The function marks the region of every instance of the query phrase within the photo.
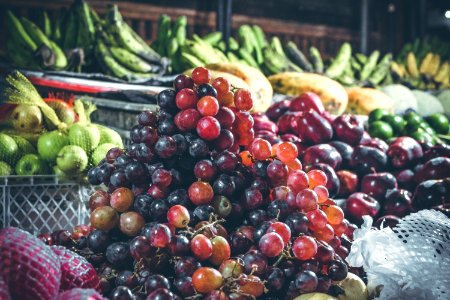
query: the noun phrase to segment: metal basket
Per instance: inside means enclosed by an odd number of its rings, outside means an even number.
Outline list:
[[[40,233],[51,232],[60,229],[70,229],[79,224],[87,224],[89,221],[89,214],[86,205],[89,196],[94,190],[92,186],[86,186],[74,181],[64,181],[53,175],[40,175],[38,176],[16,176],[0,177],[0,228],[13,226],[21,228],[35,234]]]

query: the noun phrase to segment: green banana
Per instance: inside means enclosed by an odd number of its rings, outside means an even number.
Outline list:
[[[171,34],[171,19],[168,15],[164,14],[163,14],[159,16],[158,24],[157,39],[159,43],[159,51],[158,51],[160,55],[164,56],[168,55],[165,47],[167,44],[169,38],[170,40]]]
[[[91,49],[94,41],[95,35],[95,30],[94,23],[91,16],[91,11],[88,5],[85,1],[81,0],[77,0],[75,3],[75,13],[78,19],[78,31],[76,39],[76,43],[77,47],[80,47],[84,49],[84,51],[89,52]]]
[[[6,19],[8,28],[9,30],[10,36],[14,39],[19,43],[32,51],[36,51],[38,47],[36,44],[26,31],[24,27],[20,21],[12,12],[8,10]]]
[[[76,46],[76,38],[78,34],[78,23],[75,14],[71,9],[67,14],[66,19],[65,28],[64,32],[63,41],[62,45],[64,50],[74,49]]]
[[[239,45],[237,41],[232,37],[230,37],[228,41],[228,44],[229,50],[235,51],[239,49]]]
[[[153,49],[148,46],[145,42],[123,19],[120,13],[119,13],[117,5],[113,5],[109,10],[107,14],[107,25],[106,27],[109,32],[117,41],[118,45],[132,52],[146,60],[150,62],[160,62],[161,57]],[[167,32],[171,31],[169,26],[169,28]]]
[[[187,20],[186,16],[180,16],[175,22],[174,28],[173,31],[173,37],[176,38],[177,42],[179,46],[184,45],[185,41],[186,43],[186,39],[187,31],[186,33]]]
[[[227,53],[227,57],[229,61],[234,63],[235,62],[239,62],[239,58],[232,52],[230,51]]]
[[[40,26],[45,35],[49,37],[52,35],[52,31],[51,22],[47,12],[46,11],[42,11],[44,12],[40,15]]]
[[[122,65],[128,69],[135,72],[142,73],[152,73],[152,66],[146,62],[138,56],[131,52],[123,48],[115,47],[110,47],[109,50],[113,58]]]
[[[309,72],[313,72],[313,67],[302,52],[301,51],[294,42],[290,41],[286,44],[285,50],[287,57],[293,62],[301,68]]]
[[[265,34],[261,27],[257,25],[253,25],[252,28],[252,30],[257,41],[260,49],[264,49],[268,44],[266,39]]]
[[[275,36],[271,39],[270,46],[275,52],[282,56],[286,56],[285,55],[281,42],[279,38]]]
[[[356,53],[356,55],[355,55],[358,62],[362,65],[364,65],[367,61],[368,57],[367,59],[367,56],[361,53]]]
[[[22,17],[21,20],[24,27],[26,31],[36,44],[38,47],[44,44],[45,45],[49,47],[50,47],[50,41],[49,39],[36,24],[24,17]]]
[[[188,68],[202,66],[206,65],[205,64],[205,62],[204,62],[197,57],[188,53],[184,52],[183,51],[181,55],[183,62],[185,62],[188,66]]]
[[[123,79],[130,79],[131,71],[122,66],[113,58],[111,53],[102,40],[98,40],[96,44],[95,50],[95,54],[98,61],[103,68],[106,73],[114,75],[116,77]]]
[[[338,78],[344,71],[346,67],[350,62],[351,54],[352,51],[351,46],[349,43],[344,43],[339,50],[337,55],[334,60],[328,68],[327,67],[326,74],[331,78]]]
[[[203,40],[209,44],[213,46],[216,46],[222,39],[222,33],[218,31],[214,32],[212,32],[202,37]]]
[[[360,73],[360,80],[364,81],[364,80],[368,79],[370,75],[373,71],[376,65],[380,54],[378,50],[374,50],[367,60],[367,63],[365,64],[364,65],[361,72]]]
[[[370,78],[370,82],[375,85],[377,85],[381,82],[382,82],[389,72],[389,70],[392,58],[392,54],[388,53],[382,58],[378,64],[373,72],[371,73]]]
[[[61,33],[61,22],[62,22],[60,13],[57,13],[55,19],[53,23],[53,27],[52,32],[51,39],[60,45],[62,36]]]
[[[238,51],[240,57],[250,66],[257,68],[259,68],[258,64],[253,57],[246,49],[242,48],[241,47]]]
[[[351,66],[355,71],[360,72],[362,68],[361,64],[359,63],[355,57],[352,57],[350,61]]]
[[[319,73],[323,73],[324,69],[324,66],[322,58],[320,52],[316,47],[312,46],[310,48],[310,57],[312,62],[314,66],[315,71]]]
[[[237,33],[243,49],[250,54],[253,52],[254,47],[253,40],[252,42],[250,35],[249,37],[249,32],[253,32],[252,31],[249,25],[243,25],[239,27]]]
[[[57,69],[62,69],[66,68],[68,63],[67,58],[65,54],[62,50],[55,42],[50,40],[49,43],[50,43],[49,46],[51,48],[55,55],[55,60],[54,67]]]
[[[174,57],[177,53],[179,46],[176,38],[173,37],[169,39],[167,47],[167,56],[172,59],[174,58]]]

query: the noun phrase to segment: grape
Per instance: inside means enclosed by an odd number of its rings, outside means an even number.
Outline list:
[[[285,276],[282,270],[278,268],[275,267],[270,270],[267,277],[267,283],[268,289],[272,291],[275,290],[275,291],[279,290],[283,287],[285,280]]]
[[[118,156],[114,162],[114,167],[117,169],[124,169],[127,165],[133,161],[132,158],[124,154],[125,155],[120,155],[119,158]]]
[[[207,68],[203,67],[196,67],[192,72],[191,77],[194,83],[198,85],[203,84],[209,83],[211,79],[211,74],[209,70]]]
[[[173,284],[174,286],[179,292],[183,297],[187,297],[192,296],[196,293],[195,292],[192,282],[192,278],[187,276],[186,277],[178,278],[175,279]]]
[[[134,162],[129,163],[125,168],[125,175],[127,179],[129,182],[138,183],[142,183],[146,181],[148,177],[148,170],[145,165],[141,162],[134,161]]]
[[[204,141],[201,139],[195,139],[189,143],[189,153],[192,157],[197,158],[203,158],[208,156],[209,154],[209,150],[208,146],[205,141]]]
[[[121,149],[117,147],[115,147],[108,150],[108,152],[106,154],[106,159],[108,163],[113,163],[117,157],[124,154],[124,151]]]
[[[315,187],[313,189],[316,194],[318,199],[318,203],[324,203],[329,199],[329,195],[328,190],[325,186],[319,185]]]
[[[176,106],[181,110],[187,109],[190,108],[196,108],[197,100],[197,96],[194,90],[190,88],[184,88],[179,91],[178,92],[176,96]]]
[[[150,244],[155,247],[163,248],[167,246],[168,246],[169,243],[172,235],[170,230],[169,227],[163,224],[157,224],[153,226],[152,225],[150,233],[148,239],[149,237]]]
[[[267,170],[267,174],[270,179],[276,184],[278,185],[282,184],[286,184],[286,182],[288,175],[288,169],[286,165],[279,161],[275,160],[269,164]]]
[[[210,141],[215,139],[219,137],[220,133],[220,125],[216,118],[209,116],[205,116],[207,117],[203,117],[197,122],[196,131],[197,129],[197,134],[203,139]]]
[[[207,159],[204,159],[197,162],[194,168],[194,173],[197,178],[202,180],[205,181],[209,181],[213,179],[215,177],[216,173],[216,168],[211,160]]]
[[[309,293],[315,291],[318,285],[318,279],[315,273],[311,271],[307,270],[306,271],[302,271],[297,274],[295,278],[295,287],[303,293]]]
[[[327,217],[325,213],[323,211],[319,210],[313,210],[308,212],[307,211],[307,216],[312,228],[316,229],[314,230],[323,229],[327,223]]]
[[[315,256],[317,252],[317,244],[314,239],[309,236],[304,235],[299,237],[294,241],[292,249],[294,255],[297,259],[302,260],[307,260]]]
[[[113,171],[110,177],[110,184],[114,187],[118,188],[119,187],[128,187],[131,185],[129,181],[127,179],[125,172],[125,170],[121,169],[117,169]]]
[[[265,287],[263,283],[259,277],[252,275],[240,274],[239,279],[238,285],[239,283],[238,291],[243,294],[248,295],[255,298],[260,297],[264,292]]]
[[[177,205],[181,205],[186,206],[188,202],[188,195],[186,190],[184,189],[178,189],[173,191],[172,191],[167,198],[167,203],[168,201],[169,206]]]
[[[254,188],[247,188],[244,193],[244,197],[245,203],[248,209],[252,209],[250,210],[260,207],[263,203],[263,197],[260,191]]]
[[[138,285],[138,281],[136,275],[135,277],[134,273],[128,270],[121,270],[117,275],[115,282],[116,286],[125,286],[132,289]]]
[[[209,84],[205,83],[207,84],[201,84],[198,86],[197,87],[197,94],[199,98],[201,98],[207,96],[211,96],[217,98],[217,92],[213,86]]]
[[[348,269],[346,264],[340,260],[331,260],[328,264],[328,275],[331,280],[338,281],[342,280],[346,278],[348,273]]]
[[[170,111],[177,108],[176,107],[175,100],[176,94],[175,90],[171,89],[167,89],[162,91],[158,94],[157,102],[158,106],[169,111]]]
[[[307,212],[318,209],[318,197],[316,193],[313,190],[309,189],[304,189],[299,192],[296,197],[296,201],[298,208],[304,212]]]
[[[255,209],[257,210],[251,210],[248,215],[248,219],[251,225],[256,226],[254,227],[260,226],[263,222],[268,220],[267,212],[265,210],[259,209]]]
[[[174,81],[174,88],[178,91],[179,91],[185,88],[189,88],[192,89],[194,85],[194,81],[189,76],[182,74],[181,74],[177,76]]]
[[[161,136],[158,140],[155,145],[155,150],[156,154],[162,158],[169,158],[171,157],[176,153],[177,149],[177,145],[175,141],[172,137],[168,136]]]
[[[219,104],[216,98],[211,96],[205,96],[201,98],[200,99],[196,105],[198,110],[202,116],[214,116],[218,113],[219,109]]]
[[[110,199],[110,195],[106,192],[102,190],[98,190],[91,194],[91,195],[89,199],[88,206],[91,211],[95,210],[98,207],[106,206],[109,205]]]
[[[177,129],[177,127],[173,120],[171,119],[167,119],[160,122],[159,123],[157,128],[157,132],[161,135],[171,135],[175,133]],[[152,145],[154,143],[147,143],[148,145]]]
[[[180,155],[185,152],[188,148],[188,144],[186,138],[181,134],[176,134],[171,137],[175,140],[175,141],[177,145],[177,155]]]
[[[155,199],[150,205],[150,215],[154,220],[161,221],[165,220],[168,209],[168,207],[167,202],[163,199]]]
[[[132,127],[130,131],[130,137],[131,141],[135,143],[139,143],[141,142],[141,138],[140,131],[143,126],[141,125],[136,125]]]
[[[144,218],[138,213],[130,211],[131,212],[126,212],[120,215],[120,230],[124,233],[129,236],[136,236],[140,231],[143,226],[144,226],[145,222]]]
[[[275,257],[279,255],[282,251],[284,247],[284,243],[282,238],[278,233],[274,232],[269,232],[262,236],[260,240],[259,241],[259,249],[260,249],[262,253],[268,257]]]
[[[188,276],[190,276],[193,274],[195,270],[201,267],[201,264],[194,258],[190,256],[186,257],[182,257],[178,260],[176,262],[174,266],[174,270],[175,276],[179,277],[180,278]]]
[[[98,171],[99,168],[95,167],[90,169],[89,169],[87,174],[88,180],[89,183],[93,185],[100,185],[102,182],[98,177],[97,175]]]
[[[230,129],[233,124],[235,120],[235,116],[234,112],[230,109],[226,107],[220,107],[216,115],[215,116],[216,118],[219,122],[221,126],[221,128]]]
[[[257,250],[250,250],[250,251],[246,253],[243,257],[243,261],[244,267],[246,273],[250,273],[252,272],[256,275],[260,275],[265,274],[268,264],[267,258],[259,251]]]
[[[318,242],[317,251],[315,258],[319,263],[325,264],[329,262],[333,257],[335,253],[334,249],[329,245],[325,242]]]
[[[259,138],[255,138],[257,139],[254,139],[251,145],[250,150],[254,158],[258,160],[264,160],[268,159],[271,155],[271,144],[266,140]]]
[[[238,162],[238,158],[235,154],[228,151],[224,151],[218,155],[215,160],[215,163],[219,170],[223,172],[229,172],[233,171],[236,167]]]
[[[231,278],[236,278],[241,274],[244,272],[244,268],[240,260],[234,259],[227,259],[221,263],[220,268],[219,266],[219,271],[222,275],[224,279]]]
[[[145,257],[149,256],[153,253],[154,249],[154,248],[151,247],[150,243],[146,237],[144,236],[136,236],[130,243],[130,253],[133,258],[133,259],[138,260]]]
[[[313,259],[308,260],[304,261],[301,262],[301,269],[304,270],[309,270],[315,273],[318,273],[319,271],[320,264],[317,260],[313,258]]]
[[[286,225],[288,225],[294,235],[299,235],[297,234],[303,233],[304,234],[308,232],[308,219],[305,214],[298,212],[294,212],[287,217],[285,221]]]
[[[104,207],[99,207],[97,208],[91,213],[90,220],[92,226],[98,229],[107,231],[110,230],[115,227],[119,224],[119,215],[118,215],[116,210],[109,206],[102,206]]]
[[[235,186],[234,182],[230,176],[226,174],[222,174],[214,181],[213,186],[214,194],[219,195],[227,196],[228,197],[232,196],[235,191]]]
[[[137,147],[135,157],[138,161],[145,163],[148,163],[152,161],[154,157],[154,154],[151,148],[152,147],[150,147],[143,143],[139,143]]]
[[[221,99],[230,91],[231,87],[231,85],[229,81],[225,78],[221,77],[217,77],[217,78],[213,80],[212,85],[217,91],[218,95],[218,98]]]
[[[243,151],[239,154],[241,158],[243,164],[248,167],[252,166],[253,163],[251,153],[250,155],[250,151],[246,150],[244,151]]]
[[[267,168],[269,164],[269,162],[265,161],[255,161],[257,162],[253,163],[252,168],[251,170],[254,176],[257,177],[263,178],[267,176]]]
[[[270,203],[267,208],[268,216],[272,218],[277,218],[282,221],[286,219],[287,217],[291,212],[291,210],[286,202],[282,200],[275,200]]]
[[[96,175],[100,183],[108,184],[110,182],[110,178],[114,169],[115,169],[113,165],[108,163],[104,163],[97,168],[97,173]]]
[[[287,180],[287,186],[291,189],[294,194],[296,194],[302,190],[305,189],[309,187],[309,179],[307,174],[303,171],[299,170],[295,170],[290,173]]]
[[[235,141],[234,139],[234,136],[230,130],[225,129],[221,129],[220,132],[219,136],[214,142],[214,148],[219,151],[221,151],[231,148]]]
[[[219,236],[216,236],[211,239],[212,249],[212,254],[210,258],[209,259],[210,263],[216,266],[218,266],[225,260],[230,258],[230,252],[231,254],[230,246],[227,240],[223,237],[218,235]]]
[[[169,244],[169,251],[172,256],[181,256],[186,255],[189,253],[190,249],[189,244],[189,240],[183,235],[175,235],[174,237],[173,235]]]
[[[315,187],[320,185],[325,186],[327,182],[327,177],[325,173],[323,171],[319,170],[310,170],[307,174],[309,180],[309,184],[310,188],[315,188]]]
[[[191,108],[189,109],[183,110],[178,113],[175,119],[175,122],[178,128],[183,131],[186,131],[195,129],[197,124],[201,117],[201,114],[195,109]]]
[[[227,197],[223,196],[215,196],[213,199],[212,205],[214,208],[214,210],[220,217],[225,218],[230,214],[232,209],[232,205],[230,201]]]
[[[157,169],[152,175],[152,183],[158,187],[158,188],[163,189],[169,187],[172,181],[172,176],[170,172],[170,171],[163,169]]]
[[[107,261],[115,267],[121,269],[125,269],[131,265],[132,261],[132,259],[128,243],[122,242],[117,242],[109,245],[106,250],[106,257]]]
[[[252,241],[242,233],[240,232],[235,232],[230,236],[231,246],[231,250],[233,255],[241,254],[246,252],[252,245]]]
[[[206,236],[202,234],[197,234],[199,235],[194,236],[190,243],[192,252],[198,260],[202,261],[207,259],[212,256],[213,250],[212,244],[211,242]]]
[[[189,198],[194,204],[198,205],[205,204],[209,204],[213,198],[214,194],[213,190],[209,183],[200,181],[192,183],[188,190],[188,194]]]
[[[89,249],[95,253],[97,253],[105,251],[107,247],[110,243],[110,239],[108,233],[105,231],[94,229],[94,230],[90,232],[87,238],[87,244]]]
[[[148,126],[142,126],[139,131],[139,140],[135,142],[142,143],[143,143],[149,146],[153,146],[156,142],[158,139],[158,133],[156,129],[152,127]],[[172,122],[171,119],[167,119],[161,122],[158,126],[158,130],[162,122]],[[174,126],[168,123],[163,127],[170,127]]]
[[[268,233],[273,232],[274,232],[280,235],[281,236],[284,243],[285,244],[286,244],[290,241],[291,237],[291,231],[290,229],[285,223],[281,222],[273,222],[269,227],[267,231]]]
[[[333,227],[329,224],[326,224],[324,228],[317,230],[314,232],[314,236],[319,240],[327,242],[329,242],[333,239],[335,235]]]
[[[135,299],[135,298],[132,292],[128,287],[124,286],[118,286],[112,291],[109,298],[113,300],[131,300]]]
[[[170,284],[167,278],[159,274],[153,274],[148,277],[145,283],[146,293],[150,293],[160,288],[170,289]]]
[[[194,210],[192,214],[194,223],[202,221],[206,221],[209,220],[210,216],[210,215],[214,214],[214,208],[210,205],[198,205]]]
[[[155,185],[151,185],[148,190],[147,192],[152,198],[157,199],[162,199],[166,197],[166,193],[165,191],[160,189]]]
[[[245,111],[250,111],[253,106],[253,102],[252,98],[251,93],[249,90],[245,89],[239,89],[235,92],[234,97],[234,103],[237,109]]]
[[[192,276],[192,282],[195,289],[197,291],[200,293],[207,293],[217,289],[221,287],[223,282],[223,278],[220,272],[215,269],[207,267],[202,267],[197,269]]]
[[[323,210],[327,217],[328,221],[331,225],[336,225],[341,224],[344,218],[344,214],[343,210],[339,207],[335,205],[331,205],[323,208]]]
[[[182,228],[186,227],[189,223],[190,219],[189,211],[183,206],[179,205],[175,205],[170,208],[167,213],[167,219],[169,223],[177,228]]]
[[[297,157],[298,155],[298,151],[297,147],[294,143],[290,142],[282,142],[277,146],[276,153],[277,156],[282,162],[287,163],[294,161]]]

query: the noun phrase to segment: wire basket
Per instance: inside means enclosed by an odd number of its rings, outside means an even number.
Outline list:
[[[89,221],[89,214],[86,204],[90,194],[94,191],[93,186],[82,185],[78,182],[74,181],[64,181],[53,175],[41,175],[37,176],[16,176],[0,177],[0,228],[13,226],[21,228],[34,234],[50,232],[60,229],[70,229],[74,226],[80,224],[87,224]]]

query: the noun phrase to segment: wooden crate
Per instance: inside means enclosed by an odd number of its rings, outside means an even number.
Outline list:
[[[307,51],[311,45],[318,48],[325,58],[335,55],[340,45],[346,41],[357,47],[359,40],[359,32],[343,28],[337,28],[321,25],[301,24],[297,22],[265,18],[254,18],[250,16],[239,14],[234,14],[232,22],[232,28],[234,32],[241,24],[259,24],[269,36],[278,35],[283,41],[294,40],[303,51]],[[200,11],[190,8],[182,8],[161,6],[141,3],[93,0],[87,2],[102,16],[105,12],[109,3],[117,3],[126,21],[146,40],[150,42],[156,37],[157,25],[157,20],[160,14],[167,14],[173,18],[185,15],[188,21],[188,33],[205,34],[214,30],[216,22],[215,17],[215,12],[209,11]],[[0,11],[4,12],[8,7],[34,20],[42,10],[48,10],[51,15],[55,14],[58,10],[69,7],[73,0],[46,1],[28,0],[17,0],[13,1],[0,0]],[[371,38],[372,45],[379,45],[381,38],[379,33],[372,33]],[[0,33],[5,33],[5,24],[1,24]],[[0,44],[5,35],[0,34]]]

